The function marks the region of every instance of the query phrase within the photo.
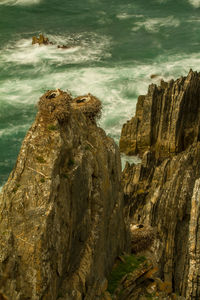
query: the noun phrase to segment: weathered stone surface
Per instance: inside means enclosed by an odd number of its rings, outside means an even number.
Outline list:
[[[154,84],[150,85],[147,95],[143,96],[139,96],[135,116],[123,126],[120,142],[120,151],[130,155],[137,154],[141,155],[148,150],[155,151],[155,156],[161,158],[171,156],[184,150],[194,142],[199,141],[200,131],[200,73],[194,72],[191,70],[187,77],[182,77],[176,80],[177,81],[171,80],[169,83],[162,81],[159,87]]]
[[[175,293],[172,293],[172,286],[171,282],[164,282],[159,278],[157,277],[157,273],[158,269],[153,267],[152,261],[145,259],[143,263],[139,264],[138,268],[131,272],[127,273],[121,280],[118,285],[113,295],[112,294],[112,299],[117,300],[142,300],[153,299],[164,300],[178,299],[178,297],[174,298]]]
[[[121,143],[126,142],[125,149],[134,149],[133,152],[143,154],[142,163],[137,165],[126,165],[123,174],[123,181],[127,213],[131,216],[133,224],[143,224],[144,228],[153,227],[156,233],[151,249],[159,269],[159,276],[165,282],[171,283],[173,292],[189,300],[200,299],[200,226],[199,221],[200,209],[199,205],[200,197],[200,144],[199,140],[200,108],[200,74],[190,71],[187,77],[165,83],[160,87],[151,85],[147,96],[139,98],[136,115],[123,129]]]
[[[23,142],[15,167],[10,176],[0,195],[0,292],[11,300],[45,299],[50,300],[60,299],[64,300],[79,299],[96,299],[96,291],[100,293],[99,289],[105,290],[105,277],[109,272],[115,259],[125,247],[126,236],[123,211],[123,200],[120,180],[121,172],[121,164],[118,148],[111,138],[107,137],[104,131],[82,113],[71,106],[72,98],[66,93],[59,90],[47,92],[41,99],[39,103],[39,110],[34,123],[28,132]]]
[[[149,160],[149,168],[146,164],[146,157],[149,153],[145,153],[144,160],[141,165],[133,166],[127,166],[124,172],[124,179],[125,183],[124,188],[127,203],[130,205],[130,215],[133,222],[145,224],[154,227],[157,232],[157,237],[154,241],[153,250],[158,264],[160,268],[160,276],[165,281],[172,282],[174,291],[189,299],[199,299],[200,295],[199,283],[199,279],[200,266],[199,262],[200,258],[199,217],[199,190],[200,168],[200,143],[196,143],[183,152],[172,158],[164,160],[161,164],[156,166],[155,160],[152,158],[155,164],[154,167]]]
[[[49,45],[50,44],[49,39],[42,34],[40,34],[38,38],[35,36],[32,37],[32,44],[47,45]]]
[[[33,36],[32,39],[32,45],[38,44],[39,45],[54,45],[54,43],[50,41],[49,40],[49,39],[42,34],[40,34],[39,37]],[[63,49],[67,49],[72,48],[72,46],[66,45],[57,45],[57,48]]]

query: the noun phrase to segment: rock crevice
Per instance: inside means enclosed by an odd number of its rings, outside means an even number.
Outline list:
[[[0,195],[0,246],[0,289],[9,300],[28,299],[43,299],[54,300],[59,298],[68,299],[98,299],[97,292],[109,272],[116,257],[125,249],[126,235],[123,207],[123,197],[120,180],[121,176],[121,162],[118,148],[112,139],[106,136],[105,132],[96,125],[94,114],[92,120],[87,115],[87,109],[83,112],[72,105],[73,101],[70,95],[58,90],[48,92],[40,99],[39,110],[34,123],[28,132],[23,142],[15,167],[10,176]]]
[[[172,80],[168,83],[161,81],[160,87],[153,84],[149,86],[147,95],[143,96],[139,96],[135,116],[123,126],[120,142],[120,147],[121,151],[127,154],[132,155],[138,154],[142,156],[146,150],[155,151],[156,157],[161,159],[171,156],[185,150],[194,142],[199,141],[200,131],[200,74],[191,70],[187,77],[182,77],[176,81]]]
[[[200,212],[199,203],[200,157],[199,126],[200,118],[200,73],[190,71],[187,77],[182,77],[175,81],[171,80],[168,84],[162,81],[160,86],[151,85],[147,95],[139,97],[135,116],[123,128],[120,143],[121,150],[126,153],[138,154],[142,156],[142,164],[134,165],[127,164],[123,172],[123,181],[125,198],[128,212],[134,225],[138,223],[153,227],[157,232],[152,249],[159,268],[159,274],[161,279],[172,284],[173,291],[189,300],[190,299],[200,299],[199,266],[200,253],[199,248],[199,218]]]

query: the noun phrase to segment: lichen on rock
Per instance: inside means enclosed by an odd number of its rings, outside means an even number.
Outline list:
[[[194,142],[198,141],[200,136],[200,129],[199,125],[200,121],[200,74],[191,70],[186,77],[182,77],[176,80],[172,80],[168,82],[161,81],[160,85],[150,84],[147,95],[138,97],[138,99],[135,116],[125,124],[123,126],[120,141],[120,151],[130,155],[138,154],[142,156],[144,152],[149,150],[155,152],[156,157],[165,158],[178,153],[184,150]]]
[[[11,300],[31,299],[36,300],[43,299],[54,300],[60,298],[69,300],[74,299],[96,299],[96,294],[101,289],[102,283],[109,272],[115,259],[126,247],[126,228],[124,220],[123,199],[121,184],[121,166],[119,150],[114,141],[85,114],[73,107],[73,99],[70,94],[59,90],[49,91],[42,96],[38,104],[38,113],[22,144],[15,166],[0,194],[0,292]]]
[[[142,164],[134,165],[126,164],[122,178],[127,210],[133,224],[141,224],[145,227],[152,227],[156,234],[151,247],[151,254],[158,266],[160,279],[171,284],[173,292],[187,300],[200,298],[199,271],[200,253],[199,234],[200,230],[199,223],[199,203],[200,156],[199,128],[200,120],[200,73],[190,71],[187,77],[182,77],[174,81],[167,83],[162,82],[160,87],[151,84],[147,95],[139,97],[135,117],[123,127],[121,139],[121,150],[130,153],[139,153],[142,157]]]

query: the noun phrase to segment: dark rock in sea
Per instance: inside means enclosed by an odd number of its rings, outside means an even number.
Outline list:
[[[33,36],[32,39],[32,45],[36,44],[43,45],[54,45],[54,43],[50,42],[49,39],[42,34],[40,34],[39,37]],[[66,45],[57,45],[57,48],[63,49],[67,49],[72,48],[72,46]]]
[[[152,79],[158,78],[160,76],[157,74],[153,74],[149,77]]]
[[[49,91],[41,97],[38,105],[39,111],[34,122],[24,140],[14,169],[11,174],[0,195],[0,293],[11,300],[31,299],[35,300],[42,299],[52,300],[59,299],[98,299],[99,295],[106,289],[104,282],[112,267],[114,260],[126,247],[126,231],[123,198],[121,183],[121,162],[118,148],[112,139],[107,136],[103,130],[96,125],[95,118],[91,119],[79,109],[73,107],[75,102],[68,93],[59,90]]]
[[[72,47],[70,46],[62,45],[58,45],[57,48],[66,49],[70,49]]]
[[[36,36],[33,36],[32,39],[32,44],[47,45],[52,44],[50,43],[48,38],[44,37],[44,35],[40,34],[38,39]]]

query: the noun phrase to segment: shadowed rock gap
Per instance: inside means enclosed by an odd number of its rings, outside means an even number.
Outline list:
[[[191,70],[187,76],[176,80],[172,80],[168,83],[161,81],[160,86],[151,85],[146,96],[139,96],[135,116],[123,126],[120,142],[120,151],[130,154],[139,154],[142,158],[142,164],[132,165],[127,164],[124,170],[122,179],[124,186],[124,192],[128,211],[132,224],[141,224],[152,227],[157,232],[155,240],[150,249],[150,256],[157,262],[160,278],[172,285],[174,292],[186,299],[199,299],[200,295],[199,280],[199,225],[199,194],[200,160],[199,126],[200,120],[200,74]]]

